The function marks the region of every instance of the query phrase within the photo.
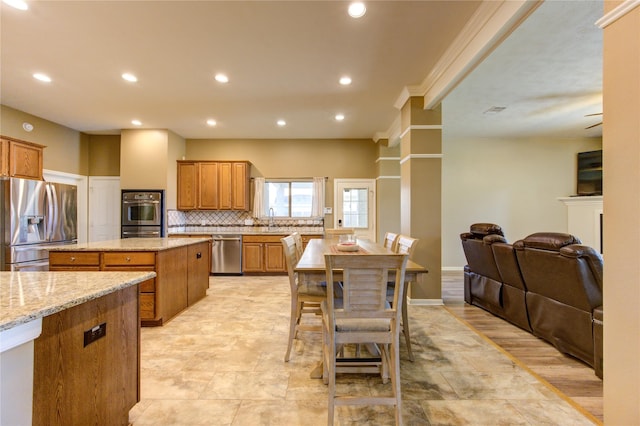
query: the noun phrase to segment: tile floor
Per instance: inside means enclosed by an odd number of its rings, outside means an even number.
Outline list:
[[[208,296],[161,328],[143,328],[141,340],[141,401],[130,411],[130,422],[134,425],[326,425],[327,390],[321,379],[310,379],[309,374],[321,356],[321,335],[303,331],[294,348],[290,362],[283,362],[287,339],[289,314],[289,290],[287,277],[217,277],[211,277]],[[415,363],[410,363],[405,352],[401,352],[403,417],[405,425],[573,425],[594,424],[591,420],[453,316],[442,306],[411,306],[409,310]],[[342,425],[393,425],[393,409],[389,407],[338,407],[335,421]],[[389,385],[383,385],[378,375],[340,375],[338,391],[380,394],[390,392]]]

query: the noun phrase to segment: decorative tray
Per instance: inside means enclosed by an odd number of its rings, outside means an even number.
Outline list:
[[[336,246],[337,250],[342,251],[350,251],[348,252],[354,251],[358,251],[359,247],[357,243],[355,242],[347,242],[343,243],[338,243]]]

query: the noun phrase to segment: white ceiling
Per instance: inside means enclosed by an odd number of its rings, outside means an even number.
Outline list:
[[[365,17],[355,20],[346,15],[347,1],[31,1],[26,13],[1,5],[1,103],[86,133],[114,133],[130,127],[133,118],[143,121],[143,128],[167,128],[186,138],[372,138],[377,132],[386,132],[399,114],[394,105],[405,87],[420,85],[479,5],[479,1],[369,1]],[[548,1],[544,4],[444,100],[445,132],[485,136],[527,135],[592,136],[583,128],[598,121],[583,115],[601,111],[601,32],[593,24],[602,14],[602,1]],[[31,78],[34,72],[46,72],[54,80],[47,85]],[[212,78],[216,72],[227,72],[231,81],[222,86]],[[490,117],[481,113],[492,106],[507,106],[506,111]],[[124,71],[136,74],[140,81],[132,85],[119,78]],[[338,77],[347,74],[353,78],[352,86],[339,86]],[[215,129],[204,124],[208,117],[218,120]],[[289,124],[282,129],[274,124],[281,117]],[[338,111],[347,116],[343,122],[333,120]]]

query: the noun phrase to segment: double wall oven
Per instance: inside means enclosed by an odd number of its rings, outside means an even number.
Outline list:
[[[121,238],[158,238],[164,236],[164,190],[122,190],[122,199]]]

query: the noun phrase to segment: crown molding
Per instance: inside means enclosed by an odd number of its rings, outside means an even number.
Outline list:
[[[409,131],[414,130],[442,130],[442,125],[411,125],[399,134],[400,139],[404,137]]]
[[[640,0],[626,0],[607,13],[595,23],[599,28],[603,29],[620,19],[624,16],[628,14],[634,9],[640,5]]]
[[[412,159],[441,159],[443,158],[443,154],[410,154],[406,156],[400,161],[400,164],[403,164],[408,161]]]

